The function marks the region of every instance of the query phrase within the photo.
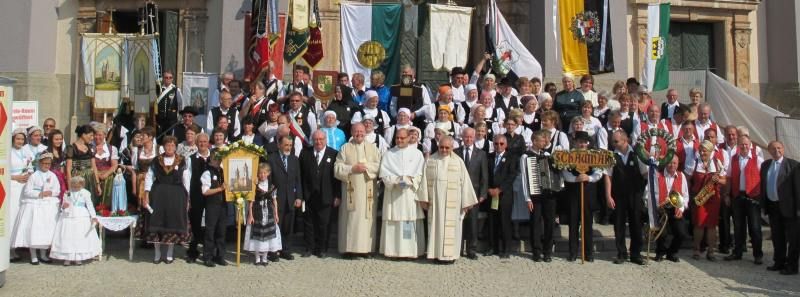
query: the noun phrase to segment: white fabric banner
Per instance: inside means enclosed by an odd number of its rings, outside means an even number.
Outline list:
[[[488,33],[494,42],[495,52],[496,57],[502,65],[514,71],[518,77],[539,78],[543,78],[541,65],[522,42],[518,38],[508,24],[497,6],[495,1],[491,0],[487,7],[486,24],[491,29]]]
[[[154,35],[148,35],[144,36],[135,36],[126,38],[127,60],[127,67],[129,80],[128,89],[129,97],[133,103],[135,113],[148,113],[150,105],[156,100],[159,94],[156,88],[156,80],[158,76],[153,56],[154,56],[153,50],[156,40]]]
[[[206,121],[206,116],[210,109],[208,105],[210,96],[215,92],[218,86],[218,81],[219,75],[215,73],[201,73],[183,72],[183,84],[182,88],[183,100],[181,109],[186,106],[192,106],[196,108],[199,113],[199,115],[194,118],[194,122],[202,126]]]
[[[125,38],[133,35],[123,34],[116,34],[112,35],[92,33],[83,33],[81,47],[85,89],[85,96],[94,98],[94,108],[100,110],[113,110],[117,108],[121,97],[128,97],[127,77],[126,48]]]
[[[751,140],[762,146],[766,146],[769,142],[775,138],[775,117],[786,115],[762,103],[724,79],[707,70],[706,73],[706,99],[712,107],[714,120],[723,125],[727,125],[732,124],[738,126],[743,126],[749,129]]]
[[[351,77],[355,73],[362,73],[365,77],[365,83],[368,87],[370,83],[371,70],[361,65],[358,60],[358,50],[360,45],[367,41],[372,40],[371,23],[372,25],[372,7],[369,5],[347,4],[341,4],[341,43],[342,47],[341,60],[341,69]]]
[[[469,50],[471,19],[473,8],[456,6],[445,5],[429,4],[430,12],[429,21],[430,29],[430,50],[433,69],[438,70],[450,70],[455,66],[465,67],[467,63],[467,58]]]

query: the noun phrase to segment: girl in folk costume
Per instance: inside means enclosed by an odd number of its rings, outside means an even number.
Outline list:
[[[10,230],[15,230],[15,222],[18,212],[20,206],[23,189],[29,178],[34,171],[33,165],[34,157],[28,150],[22,149],[26,141],[27,134],[24,128],[18,128],[13,131],[12,138],[12,146],[10,156],[10,174],[11,178],[9,195],[4,203],[8,209],[6,222],[10,222]],[[20,260],[12,248],[10,256],[12,262]]]
[[[67,159],[66,162],[66,180],[71,180],[72,177],[77,176],[83,177],[85,181],[84,187],[93,195],[97,194],[96,172],[95,153],[94,149],[90,145],[94,135],[94,129],[88,125],[76,127],[75,132],[78,137],[70,146],[66,148],[65,154]]]
[[[142,147],[133,147],[133,153],[134,159],[133,166],[136,170],[135,174],[136,178],[135,191],[139,207],[139,214],[136,233],[137,237],[143,240],[142,243],[143,246],[147,245],[146,237],[148,233],[148,229],[151,213],[145,201],[145,176],[150,170],[158,154],[158,149],[155,140],[155,128],[148,126],[141,129],[142,133]]]
[[[62,132],[58,129],[54,129],[48,134],[49,143],[46,152],[53,154],[53,163],[50,170],[58,176],[61,187],[61,197],[66,193],[68,188],[65,176],[66,176],[66,157],[64,151],[64,137]]]
[[[691,172],[695,166],[696,157],[700,152],[700,143],[694,136],[694,131],[695,127],[693,122],[689,121],[684,121],[681,126],[681,138],[676,140],[676,156],[679,160],[679,171]]]
[[[521,125],[533,132],[540,130],[541,128],[540,114],[537,112],[538,106],[538,101],[534,98],[525,102],[523,112],[522,121]],[[523,97],[523,99],[527,97]]]
[[[52,164],[53,154],[43,153],[39,155],[38,163],[39,169],[31,175],[23,190],[19,212],[12,235],[11,247],[16,248],[25,247],[30,248],[31,264],[38,265],[39,261],[36,253],[38,249],[42,262],[49,263],[50,261],[46,254],[46,250],[50,247],[54,234],[59,207],[60,184],[56,175],[49,171]]]
[[[425,153],[425,149],[424,145],[420,142],[421,137],[421,133],[419,129],[419,128],[412,126],[408,128],[409,132],[409,146],[411,146],[415,147],[421,152]]]
[[[94,156],[96,169],[95,174],[96,180],[98,187],[98,199],[95,200],[95,204],[107,204],[111,199],[113,184],[113,179],[115,171],[118,165],[119,154],[117,148],[111,145],[106,142],[106,126],[102,124],[98,124],[95,128],[94,135],[95,152]]]
[[[471,127],[477,130],[477,127],[480,125],[484,126],[486,130],[486,134],[485,139],[492,140],[494,136],[494,130],[498,129],[500,128],[495,127],[499,124],[485,119],[485,116],[487,109],[484,105],[480,104],[476,104],[471,110],[469,123],[465,127]]]
[[[583,131],[586,131],[590,137],[596,137],[596,133],[600,130],[603,129],[603,125],[598,118],[594,117],[593,112],[592,102],[586,99],[581,105],[581,115],[580,117],[583,122]]]
[[[436,114],[436,118],[435,122],[429,123],[426,127],[425,132],[425,136],[427,139],[431,139],[435,137],[434,130],[438,128],[444,131],[446,135],[454,138],[460,138],[461,126],[454,122],[452,114],[448,105],[442,105],[437,109]]]
[[[524,125],[524,111],[521,109],[512,109],[509,113],[509,118],[514,120],[516,124],[516,128],[514,129],[513,134],[522,136],[525,143],[525,147],[522,151],[526,150],[532,146],[532,140],[533,130]],[[503,129],[504,134],[510,132]],[[508,149],[512,149],[509,145]],[[510,133],[505,136],[511,135]]]
[[[61,207],[62,210],[57,222],[51,249],[50,257],[64,261],[64,266],[69,266],[74,262],[75,265],[81,265],[81,261],[91,259],[99,255],[101,250],[101,243],[94,225],[99,223],[97,219],[94,207],[92,203],[92,195],[83,186],[85,182],[83,178],[79,176],[75,176],[69,181],[70,187],[69,192],[65,194]]]
[[[718,223],[720,206],[721,204],[720,193],[721,185],[726,184],[726,172],[722,160],[714,156],[715,147],[713,143],[706,139],[700,147],[699,158],[692,167],[685,170],[691,181],[691,196],[695,207],[692,213],[692,222],[694,227],[693,234],[693,259],[699,259],[702,240],[705,237],[708,250],[706,256],[709,261],[715,261],[714,253],[714,249],[717,245],[717,236],[716,227]]]
[[[163,244],[167,245],[167,253],[164,262],[169,264],[174,261],[173,255],[174,243],[187,243],[190,236],[188,222],[188,194],[190,187],[190,172],[187,168],[187,164],[184,158],[176,153],[177,139],[171,135],[163,138],[164,153],[157,157],[145,176],[144,195],[143,205],[147,208],[152,209],[148,230],[147,241],[154,244],[155,252],[154,264],[162,262],[160,246]]]
[[[594,108],[593,113],[592,111],[592,116],[600,121],[602,127],[606,126],[609,118],[610,113],[612,110],[608,104],[609,103],[609,99],[611,95],[608,91],[603,90],[598,93],[598,106]]]
[[[486,124],[486,122],[481,122],[474,125],[474,128],[476,132],[475,140],[474,144],[476,148],[483,150],[487,154],[492,153],[494,150],[492,142],[490,137],[491,133]]]
[[[279,218],[277,208],[277,202],[275,198],[275,187],[269,183],[269,177],[271,170],[269,164],[263,163],[259,165],[258,176],[258,181],[255,200],[248,203],[248,210],[247,225],[245,237],[244,249],[254,253],[255,260],[254,265],[267,266],[267,260],[277,262],[278,257],[276,252],[282,250],[281,237],[278,222]]]
[[[28,138],[28,144],[24,145],[24,149],[29,151],[34,157],[38,157],[38,155],[42,153],[47,149],[46,145],[42,144],[43,130],[36,125],[27,128]]]
[[[557,129],[556,127],[560,127],[559,121],[560,117],[559,117],[558,113],[552,110],[548,110],[543,113],[541,118],[542,122],[542,130],[548,131],[550,135],[550,139],[547,143],[547,146],[543,149],[552,155],[556,150],[568,150],[570,146],[569,138],[567,134]]]

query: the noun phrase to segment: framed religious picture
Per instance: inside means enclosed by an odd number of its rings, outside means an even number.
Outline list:
[[[339,72],[335,71],[331,71],[315,70],[313,73],[313,82],[312,84],[314,92],[314,97],[315,97],[323,102],[326,102],[332,98],[335,92],[335,86],[337,82],[337,77]]]
[[[219,153],[223,153],[222,164],[225,187],[225,196],[227,201],[234,202],[240,198],[249,201],[253,201],[255,197],[256,182],[260,156],[262,148],[250,145],[246,145],[240,141],[219,149]]]

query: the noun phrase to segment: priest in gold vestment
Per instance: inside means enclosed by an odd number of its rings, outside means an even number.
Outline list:
[[[440,141],[437,153],[431,156],[426,163],[422,181],[427,194],[420,198],[423,208],[427,209],[428,219],[428,234],[427,257],[439,261],[451,262],[459,258],[462,238],[462,219],[467,210],[478,203],[468,172],[461,158],[452,152],[454,142],[451,137],[445,136]]]
[[[342,200],[333,204],[339,205],[338,238],[338,251],[346,256],[361,255],[368,255],[374,251],[376,228],[376,217],[378,209],[378,194],[377,180],[381,157],[376,146],[365,142],[364,137],[366,133],[363,124],[358,123],[353,125],[351,129],[352,135],[352,140],[342,146],[334,164],[334,176],[342,182]]]

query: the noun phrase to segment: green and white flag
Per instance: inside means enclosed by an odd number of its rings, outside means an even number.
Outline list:
[[[378,3],[368,4],[344,2],[341,5],[341,71],[351,75],[355,73],[361,73],[365,75],[366,84],[370,86],[370,76],[373,70],[380,70],[385,74],[385,85],[391,85],[399,82],[400,66],[400,41],[403,7],[397,3]]]
[[[651,91],[657,91],[669,88],[669,66],[667,44],[668,46],[670,15],[670,3],[662,4],[650,4],[648,8],[648,13],[647,30],[648,28],[647,42],[649,46],[649,50],[645,53],[645,67],[642,73],[641,82]]]

